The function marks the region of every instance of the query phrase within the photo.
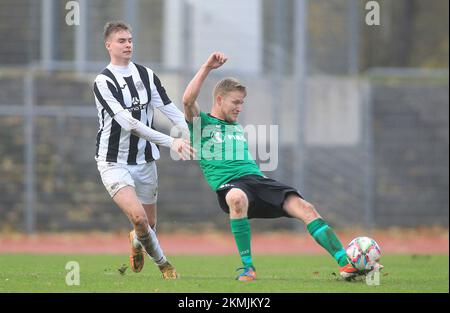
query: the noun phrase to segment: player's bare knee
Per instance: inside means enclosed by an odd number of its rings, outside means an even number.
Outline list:
[[[244,207],[246,202],[244,197],[240,196],[235,196],[230,198],[228,203],[230,207],[236,208],[237,209],[241,209]]]
[[[244,192],[240,190],[234,189],[233,189],[227,194],[226,199],[226,201],[229,207],[242,209],[243,208],[247,206],[247,198]]]
[[[233,217],[242,217],[244,214],[243,210],[241,208],[237,207],[230,207],[230,216]]]
[[[311,204],[311,203],[304,201],[303,205],[302,207],[305,212],[312,214],[317,213],[316,209],[315,209],[314,205]]]
[[[237,189],[233,189],[227,193],[226,200],[227,203],[230,211],[230,216],[233,217],[241,217],[246,216],[247,212],[248,202],[246,194],[241,190]]]
[[[302,199],[298,195],[292,194],[286,198],[283,207],[288,214],[301,220],[307,224],[312,221],[320,217],[314,206],[310,203]]]
[[[302,202],[304,202],[302,206],[303,214],[304,218],[303,219],[305,223],[308,223],[320,217],[320,216],[315,208],[311,203],[304,201]]]
[[[136,214],[131,216],[131,221],[135,227],[136,228],[143,228],[147,226],[148,224],[147,217],[144,215],[140,214]]]

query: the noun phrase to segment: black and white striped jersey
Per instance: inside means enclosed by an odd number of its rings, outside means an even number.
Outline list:
[[[158,77],[149,68],[130,62],[128,66],[118,66],[110,64],[96,78],[93,87],[100,125],[96,142],[96,160],[133,165],[146,163],[160,158],[158,147],[154,144],[136,136],[129,131],[123,129],[113,117],[122,110],[128,110],[134,118],[146,125],[152,127],[154,108],[160,108],[172,103]],[[184,118],[180,111],[180,118]]]

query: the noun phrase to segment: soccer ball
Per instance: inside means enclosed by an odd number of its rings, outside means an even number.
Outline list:
[[[346,253],[352,265],[357,269],[361,271],[368,271],[372,270],[380,259],[381,255],[381,251],[377,243],[372,238],[366,237],[357,237],[351,241],[348,245],[346,249]]]

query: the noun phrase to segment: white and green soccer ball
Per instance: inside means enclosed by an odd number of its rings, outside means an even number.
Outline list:
[[[372,238],[361,236],[353,239],[348,245],[346,249],[346,253],[352,265],[357,269],[361,271],[369,271],[373,269],[379,261],[381,256],[381,251],[379,245]]]

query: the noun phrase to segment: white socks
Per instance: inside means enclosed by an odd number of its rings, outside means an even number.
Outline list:
[[[138,247],[140,246],[144,248],[147,253],[157,265],[163,265],[167,260],[160,246],[154,230],[148,225],[148,233],[141,237],[139,237],[136,233],[133,242],[133,246]]]

